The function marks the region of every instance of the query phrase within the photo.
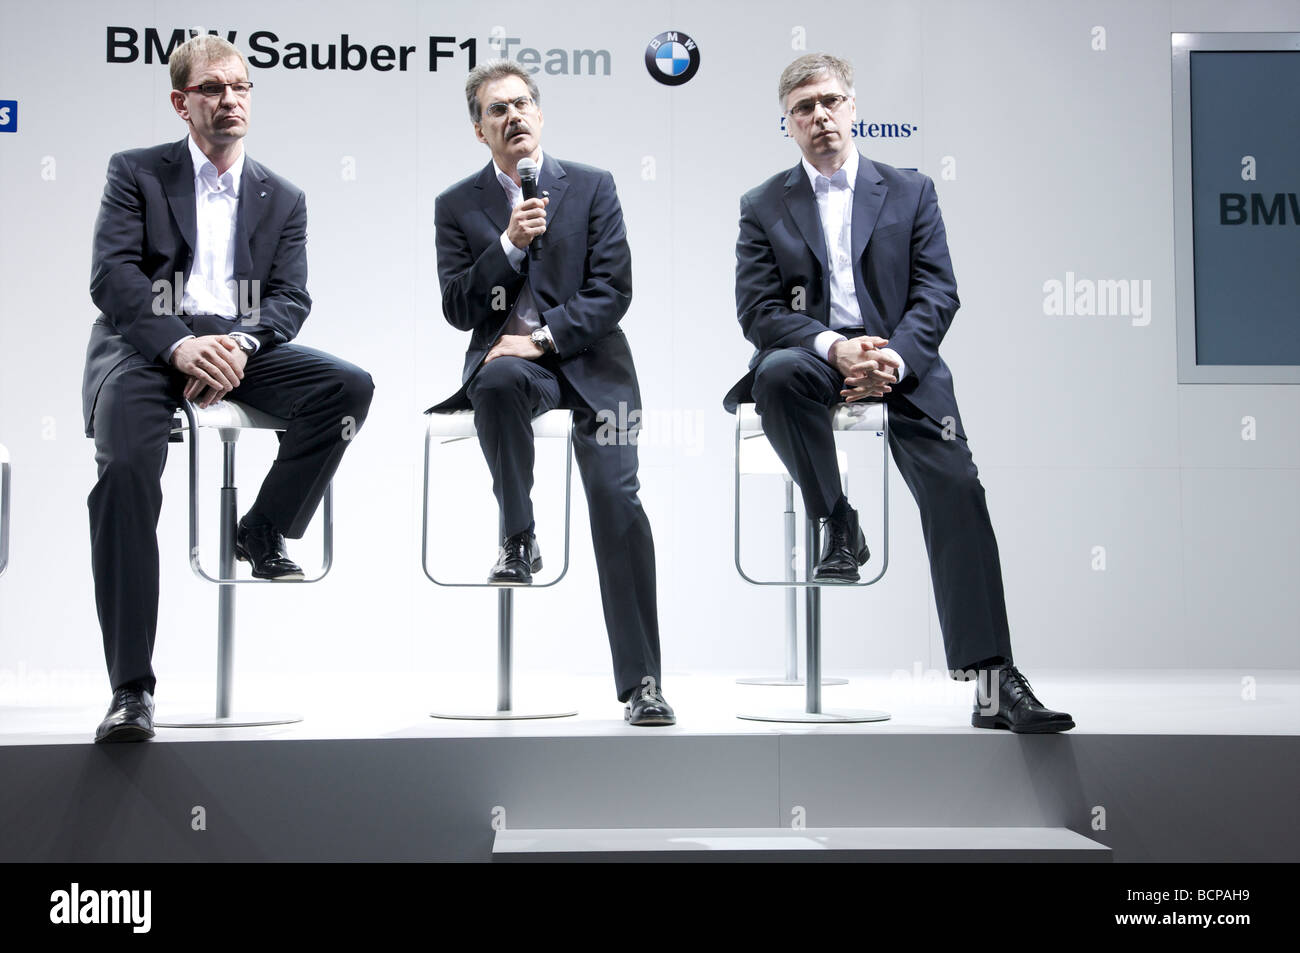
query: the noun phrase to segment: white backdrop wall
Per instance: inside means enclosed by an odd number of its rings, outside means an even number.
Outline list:
[[[854,60],[861,120],[916,126],[910,137],[860,139],[866,156],[928,173],[937,183],[963,304],[944,345],[999,537],[1016,655],[1026,668],[1300,667],[1295,541],[1300,535],[1300,390],[1284,386],[1179,386],[1176,381],[1171,180],[1170,32],[1300,30],[1294,1],[874,2],[813,6],[774,3],[598,3],[232,2],[222,5],[154,2],[5,3],[0,9],[0,99],[18,100],[18,132],[0,136],[0,438],[15,458],[13,560],[0,586],[0,671],[103,674],[90,571],[85,498],[94,480],[93,452],[78,419],[82,357],[93,309],[87,292],[91,233],[110,153],[183,137],[162,64],[106,62],[108,27],[234,30],[241,50],[256,30],[288,42],[415,45],[408,71],[258,69],[248,153],[303,187],[309,199],[312,314],[299,339],[365,366],[378,383],[372,414],[337,476],[337,568],[320,586],[242,589],[239,668],[265,673],[492,670],[495,600],[483,590],[435,590],[419,570],[421,410],[456,387],[466,340],[440,316],[433,234],[434,196],[487,161],[464,112],[465,39],[487,59],[492,36],[519,37],[510,49],[608,50],[609,75],[540,75],[547,153],[612,169],[621,195],[634,261],[634,303],[626,319],[648,412],[642,448],[643,499],[655,529],[666,672],[776,670],[781,665],[780,592],[745,585],[732,567],[732,421],[719,402],[750,356],[733,314],[734,247],[739,193],[798,159],[780,128],[774,88],[780,69],[806,46]],[[828,668],[944,667],[916,507],[895,473],[890,572],[876,588],[825,597]],[[607,673],[609,662],[584,507],[576,486],[572,570],[558,587],[518,597],[518,664],[525,669]],[[161,679],[210,671],[216,594],[186,566],[184,455],[174,452],[164,482],[162,599],[156,663]],[[485,468],[472,445],[442,471],[441,492],[471,498],[437,523],[434,564],[475,580],[495,558],[495,517]],[[1149,312],[1131,316],[1061,317],[1045,315],[1043,283],[1067,277],[1150,281]],[[652,82],[642,60],[647,41],[668,28],[687,32],[702,50],[698,76],[676,89]],[[777,573],[779,483],[756,482],[750,503],[753,568]],[[544,552],[557,565],[561,552],[555,456],[541,456],[537,499]],[[246,439],[240,469],[246,504],[271,456],[270,442]],[[428,70],[428,37],[454,35],[453,57]],[[1242,440],[1245,416],[1256,419],[1256,439]],[[292,550],[310,563],[310,540]]]

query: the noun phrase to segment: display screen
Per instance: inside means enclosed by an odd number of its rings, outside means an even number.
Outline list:
[[[1190,52],[1191,166],[1195,312],[1195,356],[1197,365],[1300,365],[1300,51],[1196,51]]]

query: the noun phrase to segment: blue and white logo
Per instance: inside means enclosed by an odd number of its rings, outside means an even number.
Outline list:
[[[18,105],[17,101],[9,100],[0,100],[0,132],[17,132],[17,109]]]
[[[679,86],[692,79],[700,67],[700,55],[698,47],[691,37],[679,31],[665,31],[650,41],[645,52],[645,62],[651,77],[664,85]]]

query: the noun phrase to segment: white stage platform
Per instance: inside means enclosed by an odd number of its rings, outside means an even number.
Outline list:
[[[296,709],[303,722],[264,728],[161,729],[154,743],[97,747],[89,743],[109,695],[88,676],[51,681],[22,671],[0,683],[1,861],[222,860],[489,860],[507,853],[501,844],[550,831],[546,859],[646,859],[646,846],[691,832],[693,860],[705,849],[737,859],[1113,859],[1117,861],[1299,860],[1300,839],[1294,799],[1300,783],[1300,672],[1028,672],[1045,703],[1071,711],[1079,727],[1060,736],[1019,736],[969,727],[973,687],[922,673],[844,673],[850,684],[823,689],[824,707],[887,709],[892,720],[870,724],[786,725],[739,720],[735,713],[802,707],[803,689],[736,686],[733,676],[666,675],[664,688],[680,719],[673,729],[628,728],[608,675],[572,676],[521,673],[515,682],[518,707],[577,708],[578,717],[537,721],[449,721],[427,717],[432,709],[492,708],[496,689],[490,676],[446,674],[262,679],[245,673],[236,684],[236,709]],[[163,681],[158,713],[210,711],[212,686]],[[754,830],[836,838],[834,852],[755,846]],[[627,831],[596,852],[587,834]]]

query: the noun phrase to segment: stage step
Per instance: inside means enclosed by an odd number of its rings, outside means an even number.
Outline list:
[[[810,862],[814,861],[903,862],[1061,862],[1111,862],[1111,848],[1061,827],[855,827],[807,829],[759,828],[627,829],[553,829],[505,830],[496,832],[492,854],[494,861],[520,862],[591,861],[739,861]]]

